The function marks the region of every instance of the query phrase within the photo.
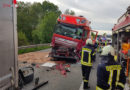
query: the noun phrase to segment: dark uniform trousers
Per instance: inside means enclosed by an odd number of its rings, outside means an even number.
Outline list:
[[[84,84],[84,88],[88,87],[89,76],[91,71],[91,67],[90,66],[86,66],[82,65],[82,73]]]
[[[89,76],[91,71],[92,64],[92,60],[94,60],[94,56],[95,54],[93,46],[86,46],[83,48],[82,49],[81,59],[82,71],[83,78],[84,86],[83,85],[84,89],[88,87]]]

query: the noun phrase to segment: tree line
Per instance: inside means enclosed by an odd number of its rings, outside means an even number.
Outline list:
[[[41,3],[36,3],[36,2],[32,4],[30,3],[18,2],[17,15],[17,23],[18,39],[18,44],[19,46],[32,44],[49,43],[51,42],[53,32],[54,26],[55,28],[56,21],[58,17],[61,13],[61,11],[60,11],[58,6],[48,1],[45,1]],[[67,9],[66,8],[65,14],[69,14],[74,15],[75,13],[74,11]]]

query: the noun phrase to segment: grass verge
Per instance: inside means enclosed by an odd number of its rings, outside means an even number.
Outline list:
[[[30,48],[18,50],[18,54],[22,54],[32,52],[42,50],[47,49],[52,47],[49,46],[38,46],[40,47]]]

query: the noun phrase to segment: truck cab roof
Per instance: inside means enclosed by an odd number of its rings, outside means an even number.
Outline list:
[[[58,17],[57,21],[61,23],[72,24],[72,25],[81,26],[86,26],[91,27],[89,26],[90,22],[91,21],[89,21],[84,17],[76,16],[70,15],[62,14]]]

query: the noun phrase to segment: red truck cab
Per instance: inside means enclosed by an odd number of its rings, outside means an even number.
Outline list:
[[[59,16],[57,20],[57,23],[55,27],[52,39],[51,45],[52,47],[51,56],[55,58],[63,58],[76,59],[76,60],[80,58],[80,53],[81,49],[85,44],[86,39],[89,37],[90,31],[91,29],[89,25],[90,23],[90,21],[89,21],[85,18],[81,16],[77,17],[78,16],[67,15],[63,14]]]

